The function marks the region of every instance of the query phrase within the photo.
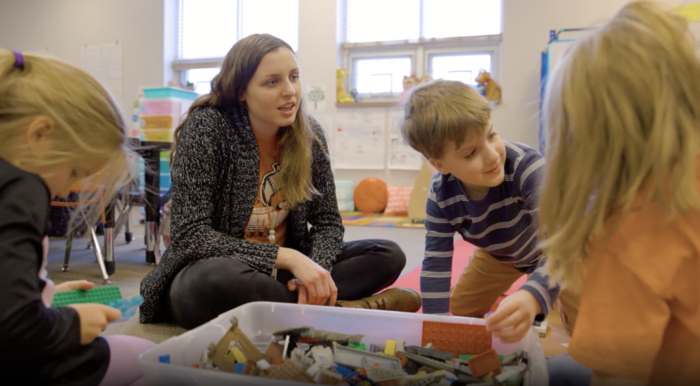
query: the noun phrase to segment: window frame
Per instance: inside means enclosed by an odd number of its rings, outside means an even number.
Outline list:
[[[491,56],[491,66],[490,73],[493,78],[500,78],[500,45],[493,44],[489,45],[475,45],[452,47],[430,47],[424,49],[424,64],[425,74],[431,75],[432,71],[431,59],[436,56],[456,56],[485,54]],[[474,74],[475,79],[478,74]]]
[[[350,54],[348,58],[352,71],[348,71],[348,75],[344,81],[349,81],[351,86],[345,91],[350,92],[350,90],[357,88],[357,78],[358,72],[356,68],[359,60],[376,59],[388,59],[411,58],[411,73],[416,72],[416,68],[417,58],[415,50],[399,50],[388,52],[384,50],[375,50],[358,53]],[[397,99],[400,95],[394,97],[393,93],[371,94],[373,93],[358,94],[358,97],[365,99],[377,100]]]
[[[357,88],[357,61],[364,59],[412,57],[412,73],[419,77],[430,73],[430,61],[432,56],[453,55],[486,54],[491,55],[491,74],[493,78],[500,79],[500,52],[502,40],[502,34],[494,35],[443,38],[439,39],[419,39],[415,41],[378,42],[358,43],[342,43],[340,48],[343,55],[341,62],[347,70],[348,74],[343,81],[347,91]],[[358,99],[363,102],[396,102],[400,100],[400,95],[376,94],[366,94],[358,94]]]
[[[172,61],[171,66],[176,73],[175,75],[179,78],[181,82],[188,82],[188,70],[195,69],[217,68],[221,68],[224,60],[225,56],[218,57],[204,58],[188,59],[180,57],[182,48],[181,34],[182,34],[181,28],[183,7],[183,0],[178,0],[177,16],[178,22],[177,27],[177,57]],[[241,39],[241,20],[242,16],[241,12],[242,8],[241,4],[239,0],[230,0],[237,2],[237,9],[238,27],[236,33],[236,42]]]

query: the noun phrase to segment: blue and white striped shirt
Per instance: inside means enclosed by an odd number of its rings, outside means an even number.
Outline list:
[[[476,201],[469,199],[460,181],[451,174],[445,175],[439,173],[433,176],[426,206],[426,233],[425,252],[420,279],[423,313],[448,314],[453,255],[454,233],[460,234],[464,240],[482,249],[503,263],[510,265],[526,274],[533,273],[522,288],[533,294],[539,303],[545,317],[559,291],[559,286],[549,289],[544,267],[544,259],[537,245],[538,240],[537,217],[539,207],[537,193],[546,161],[536,150],[521,144],[506,142],[505,180],[498,186],[491,188],[483,199]]]

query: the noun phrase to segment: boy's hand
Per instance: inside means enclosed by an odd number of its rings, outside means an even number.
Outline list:
[[[56,292],[61,292],[73,290],[82,290],[86,291],[94,288],[95,284],[86,280],[79,280],[75,281],[68,281],[60,284],[55,287]]]
[[[527,333],[532,325],[537,314],[541,313],[541,308],[535,297],[529,292],[524,290],[520,290],[515,293],[505,298],[499,305],[498,309],[490,316],[485,317],[487,331],[492,331],[493,335],[499,337],[502,342],[507,343],[512,343],[520,341]]]
[[[121,312],[114,308],[100,304],[88,303],[86,304],[75,304],[67,306],[75,309],[79,315],[80,323],[80,328],[81,344],[85,345],[93,342],[106,327],[109,322],[115,321],[121,319]]]

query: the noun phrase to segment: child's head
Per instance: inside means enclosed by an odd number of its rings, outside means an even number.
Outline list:
[[[287,203],[292,206],[307,200],[317,192],[311,181],[311,141],[318,141],[311,128],[307,125],[304,111],[300,72],[295,55],[290,45],[278,38],[268,34],[253,34],[236,42],[224,59],[220,73],[213,78],[211,93],[201,97],[190,107],[189,114],[202,106],[210,106],[222,108],[241,107],[245,108],[254,133],[276,133],[279,139],[280,159],[280,170],[276,176],[285,188],[285,195]],[[188,122],[184,121],[176,130],[175,141],[171,155],[171,162],[175,156],[180,131]]]
[[[616,207],[627,211],[645,180],[654,193],[651,197],[673,211],[699,207],[695,183],[695,160],[698,153],[700,122],[700,65],[695,55],[695,44],[683,19],[648,2],[635,2],[626,5],[606,24],[578,40],[565,53],[548,81],[543,116],[548,138],[546,153],[548,160],[541,207],[541,232],[550,269],[555,279],[565,278],[574,289],[579,284],[574,261],[584,262],[586,256],[585,249],[588,239],[600,232],[607,217]]]
[[[102,193],[108,196],[129,176],[126,147],[126,127],[119,109],[113,99],[95,79],[80,69],[55,59],[28,54],[22,54],[0,49],[0,157],[23,169],[42,176],[53,196],[66,196],[70,186],[79,181],[99,173],[93,181],[103,186]]]
[[[404,117],[400,127],[403,136],[410,146],[424,155],[434,167],[444,174],[452,174],[464,184],[468,191],[470,187],[480,188],[498,186],[504,179],[503,165],[505,161],[505,148],[503,142],[494,130],[490,120],[490,105],[473,87],[457,81],[438,80],[416,86],[404,99]]]

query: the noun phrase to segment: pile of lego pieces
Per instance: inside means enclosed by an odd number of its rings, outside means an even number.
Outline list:
[[[383,348],[372,344],[368,349],[362,341],[363,335],[350,335],[316,330],[310,327],[303,327],[275,332],[263,350],[248,339],[238,326],[237,319],[233,318],[231,328],[217,344],[211,344],[194,367],[276,379],[327,385],[397,386],[502,385],[514,386],[528,383],[528,354],[520,350],[504,357],[498,356],[490,346],[490,337],[481,326],[482,334],[475,339],[473,326],[434,322],[424,322],[423,340],[433,337],[444,346],[445,342],[436,331],[443,333],[461,329],[474,344],[466,348],[458,337],[465,338],[464,334],[455,336],[447,347],[450,352],[440,350],[431,343],[421,346],[406,346],[402,339],[388,340]],[[481,350],[477,355],[467,355],[455,354],[455,350],[470,352]],[[484,337],[489,337],[488,348],[484,349]]]

